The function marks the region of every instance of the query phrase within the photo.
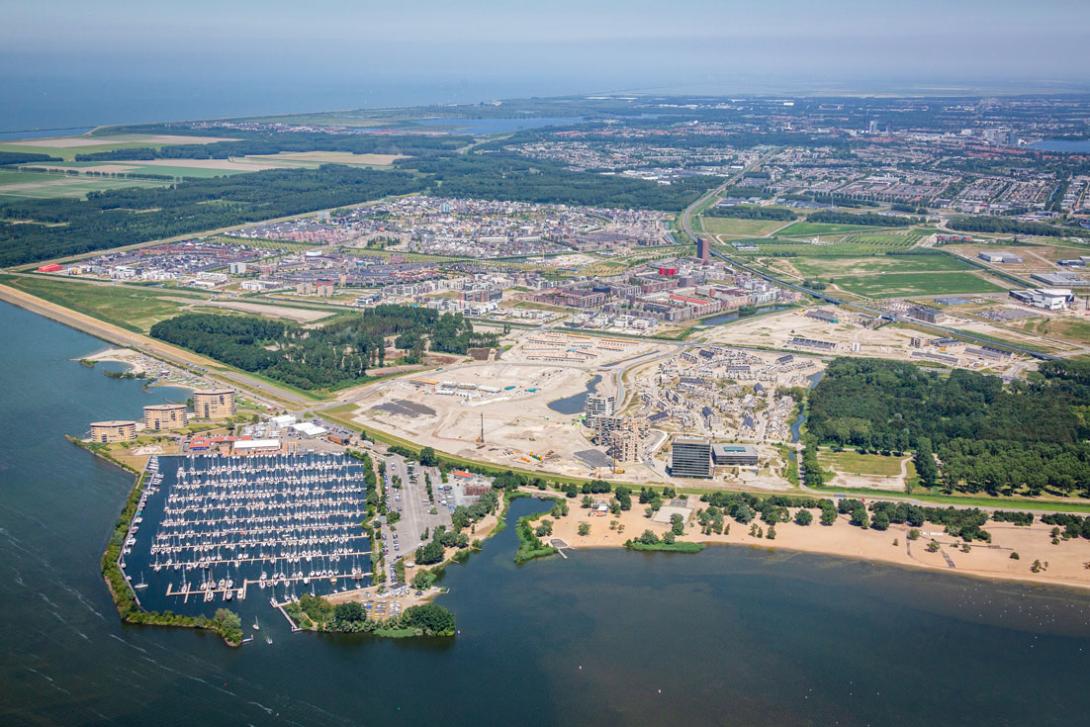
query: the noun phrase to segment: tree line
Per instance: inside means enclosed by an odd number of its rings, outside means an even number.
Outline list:
[[[836,359],[810,396],[808,429],[816,441],[838,447],[854,447],[866,451],[915,451],[916,467],[924,486],[940,485],[949,490],[1010,494],[1018,490],[1037,495],[1048,487],[1065,493],[1090,492],[1090,429],[1081,414],[1090,403],[1090,363],[1074,361],[1045,362],[1028,380],[1005,383],[997,377],[959,369],[941,375],[908,363],[858,359]]]
[[[305,390],[336,388],[363,380],[369,368],[385,366],[386,337],[412,332],[430,341],[432,350],[463,355],[472,346],[496,346],[496,335],[475,332],[471,323],[458,313],[439,313],[431,309],[398,305],[381,305],[324,326],[308,329],[295,324],[275,321],[253,316],[189,313],[156,323],[149,332],[153,337],[184,347],[249,372],[254,372]]]

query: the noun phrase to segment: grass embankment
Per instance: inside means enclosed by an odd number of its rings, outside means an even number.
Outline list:
[[[697,553],[702,551],[705,547],[702,543],[682,541],[676,541],[672,543],[662,542],[648,544],[630,540],[624,546],[631,551],[660,552]]]
[[[237,646],[241,644],[243,636],[241,621],[237,614],[226,609],[218,609],[214,618],[188,616],[164,612],[145,611],[138,602],[119,564],[121,554],[131,521],[136,513],[145,483],[146,473],[138,473],[134,484],[101,559],[101,571],[122,621],[127,623],[205,629],[220,635],[229,646]],[[85,445],[77,440],[71,440],[95,454],[129,471],[133,470],[104,453]]]

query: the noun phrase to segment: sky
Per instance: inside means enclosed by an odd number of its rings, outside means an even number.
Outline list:
[[[1017,88],[1046,90],[1090,86],[1090,0],[823,0],[761,0],[591,0],[485,1],[257,0],[162,2],[155,0],[0,0],[0,82],[25,109],[0,111],[0,130],[23,118],[58,113],[66,95],[85,105],[95,93],[134,107],[119,109],[130,116],[143,98],[145,115],[178,113],[170,99],[238,114],[236,107],[315,111],[314,103],[340,108],[426,102],[461,102],[506,97],[616,91],[794,92]]]

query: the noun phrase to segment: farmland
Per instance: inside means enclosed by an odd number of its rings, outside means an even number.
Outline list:
[[[0,197],[27,199],[82,198],[92,192],[123,188],[163,186],[166,182],[136,179],[74,175],[70,175],[59,172],[24,172],[7,169],[0,169]]]
[[[944,272],[927,273],[916,272],[912,273],[885,273],[836,279],[836,285],[843,290],[861,296],[871,298],[883,298],[956,294],[979,294],[1003,292],[1004,288],[978,275],[968,272]]]
[[[41,153],[57,157],[67,161],[73,161],[77,154],[89,154],[124,149],[147,148],[158,148],[174,144],[195,144],[210,143],[223,140],[222,138],[193,136],[179,136],[152,134],[123,134],[96,136],[91,135],[20,140],[0,143],[0,151]]]

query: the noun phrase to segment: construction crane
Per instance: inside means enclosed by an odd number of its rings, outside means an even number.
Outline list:
[[[483,411],[480,416],[480,429],[479,434],[476,440],[478,447],[483,446],[485,442],[484,435],[484,424]]]

